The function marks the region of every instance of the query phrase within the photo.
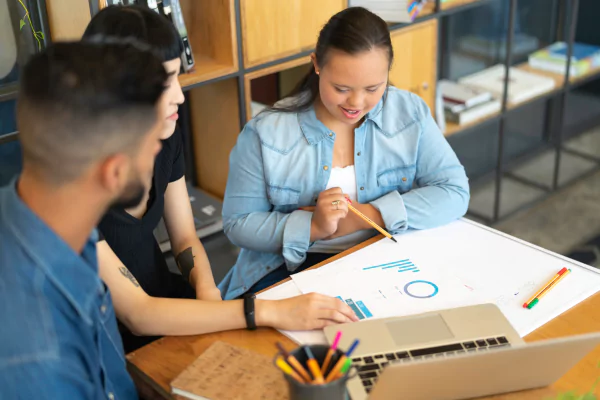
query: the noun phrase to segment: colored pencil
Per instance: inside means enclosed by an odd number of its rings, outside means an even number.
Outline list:
[[[384,229],[382,228],[368,217],[361,212],[353,206],[352,207],[352,203],[350,199],[346,197],[347,203],[348,201],[348,206],[349,210],[356,214],[358,217],[362,219],[383,235],[388,238],[397,243],[396,239],[389,233]]]
[[[528,309],[532,308],[538,303],[540,299],[544,296],[553,288],[572,271],[569,268],[567,271],[562,274],[561,275],[558,279],[554,280],[553,283],[528,305]]]
[[[528,308],[529,304],[533,301],[548,288],[552,285],[553,282],[560,278],[560,276],[566,272],[568,268],[564,267],[566,268],[561,269],[556,275],[533,296],[525,303],[523,305],[524,308]]]
[[[333,355],[334,355],[341,337],[342,333],[341,331],[338,331],[334,340],[330,348],[327,353],[326,357],[322,366],[321,369],[322,374],[326,374],[328,368],[331,361]]]
[[[286,350],[280,342],[277,342],[276,345],[280,352],[284,358],[301,376],[306,382],[310,382],[313,380],[308,373],[297,359]]]
[[[307,346],[304,348],[308,358],[306,363],[310,371],[313,376],[315,384],[324,384],[324,379],[318,364],[312,352],[308,346]]]
[[[282,357],[278,357],[276,361],[276,365],[286,374],[290,376],[294,379],[300,383],[305,383],[305,380],[297,373],[294,370],[290,365],[286,363]]]
[[[348,350],[345,355],[341,356],[340,358],[326,378],[325,383],[328,383],[336,379],[338,375],[342,369],[347,360],[349,359],[359,343],[357,338],[352,344]]]

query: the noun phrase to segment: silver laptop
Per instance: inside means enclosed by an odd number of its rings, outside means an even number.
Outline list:
[[[571,368],[584,356],[600,343],[600,333],[532,343],[526,345],[499,309],[494,304],[483,304],[403,317],[369,320],[325,328],[325,335],[331,344],[338,330],[343,332],[340,347],[345,350],[355,338],[360,339],[360,344],[352,356],[353,364],[359,372],[348,383],[348,390],[352,400],[374,399],[381,400],[394,398],[411,399],[462,399],[540,387],[548,385],[556,380]]]
[[[201,238],[217,232],[222,231],[222,202],[200,189],[194,187],[188,183],[187,187],[193,213],[195,226],[198,236]],[[167,230],[163,219],[161,219],[158,226],[154,231],[154,235],[163,253],[169,251],[171,247]]]

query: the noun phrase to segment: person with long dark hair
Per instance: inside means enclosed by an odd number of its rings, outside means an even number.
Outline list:
[[[230,240],[242,249],[236,264],[219,286],[224,298],[235,298],[248,293],[253,293],[372,237],[377,232],[353,213],[348,213],[347,198],[363,213],[394,235],[410,229],[427,229],[447,223],[464,215],[469,201],[469,187],[465,171],[433,119],[427,106],[419,96],[390,86],[388,77],[393,61],[393,50],[387,24],[380,18],[364,8],[352,7],[335,14],[321,30],[312,59],[313,68],[293,94],[251,120],[242,131],[230,157],[230,167],[224,202],[224,229]]]
[[[337,299],[315,294],[276,301],[257,300],[249,305],[254,307],[254,320],[248,322],[242,301],[221,302],[220,293],[215,284],[208,259],[196,232],[184,175],[184,156],[182,135],[176,128],[178,106],[183,103],[184,97],[177,77],[180,70],[183,45],[177,31],[167,18],[143,6],[110,6],[96,14],[85,31],[84,41],[99,35],[123,40],[133,38],[150,46],[161,58],[169,77],[159,106],[163,123],[161,135],[162,149],[156,159],[152,184],[143,191],[143,201],[135,208],[113,207],[98,224],[102,237],[98,244],[99,272],[112,294],[126,352],[130,352],[162,335],[187,335],[241,328],[254,325],[291,329],[312,329],[336,322],[348,322],[356,318],[351,309]],[[163,216],[182,277],[170,272],[153,233]]]

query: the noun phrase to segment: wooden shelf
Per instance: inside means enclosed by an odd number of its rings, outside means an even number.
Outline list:
[[[179,75],[179,80],[181,85],[184,89],[189,86],[231,74],[237,71],[236,67],[226,63],[222,63],[210,57],[198,54],[194,54],[195,60],[195,67],[193,71]]]
[[[250,73],[246,74],[244,78],[246,97],[246,110],[247,120],[250,120],[252,116],[251,104],[252,98],[251,81],[255,79],[260,78],[272,74],[277,73],[301,66],[309,64],[311,61],[309,56],[290,61],[266,68]]]
[[[481,0],[454,0],[449,2],[441,4],[441,9],[444,10],[462,6],[473,3],[479,2]]]
[[[195,67],[193,71],[180,76],[180,82],[183,87],[199,83],[233,73],[238,70],[237,47],[237,41],[235,25],[235,15],[234,0],[212,0],[208,1],[188,0],[180,0],[189,39],[195,59]]]
[[[243,40],[244,64],[246,68],[275,60],[314,48],[321,28],[333,15],[347,7],[347,0],[301,0],[297,1],[281,0],[240,0],[242,33]]]
[[[204,85],[190,90],[190,110],[193,117],[191,120],[196,174],[199,187],[210,194],[221,199],[224,195],[227,180],[229,163],[229,155],[236,142],[238,136],[240,132],[238,100],[239,96],[237,79],[233,78]]]
[[[436,19],[414,24],[408,27],[392,32],[391,37],[395,60],[389,75],[389,79],[391,84],[401,89],[410,91],[422,97],[433,112],[434,111],[437,76],[437,47],[438,23]]]
[[[443,135],[447,137],[460,132],[467,129],[483,123],[486,121],[496,118],[501,113],[496,112],[467,124],[460,125],[450,122],[446,122],[446,128]]]

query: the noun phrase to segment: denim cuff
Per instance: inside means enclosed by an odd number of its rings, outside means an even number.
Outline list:
[[[376,208],[381,214],[386,228],[390,233],[395,234],[407,230],[408,226],[407,213],[405,205],[401,195],[398,191],[393,191],[369,203]]]
[[[282,254],[289,270],[293,270],[304,262],[309,245],[311,228],[312,212],[297,210],[291,213],[288,218],[285,225],[283,235],[283,249]]]

